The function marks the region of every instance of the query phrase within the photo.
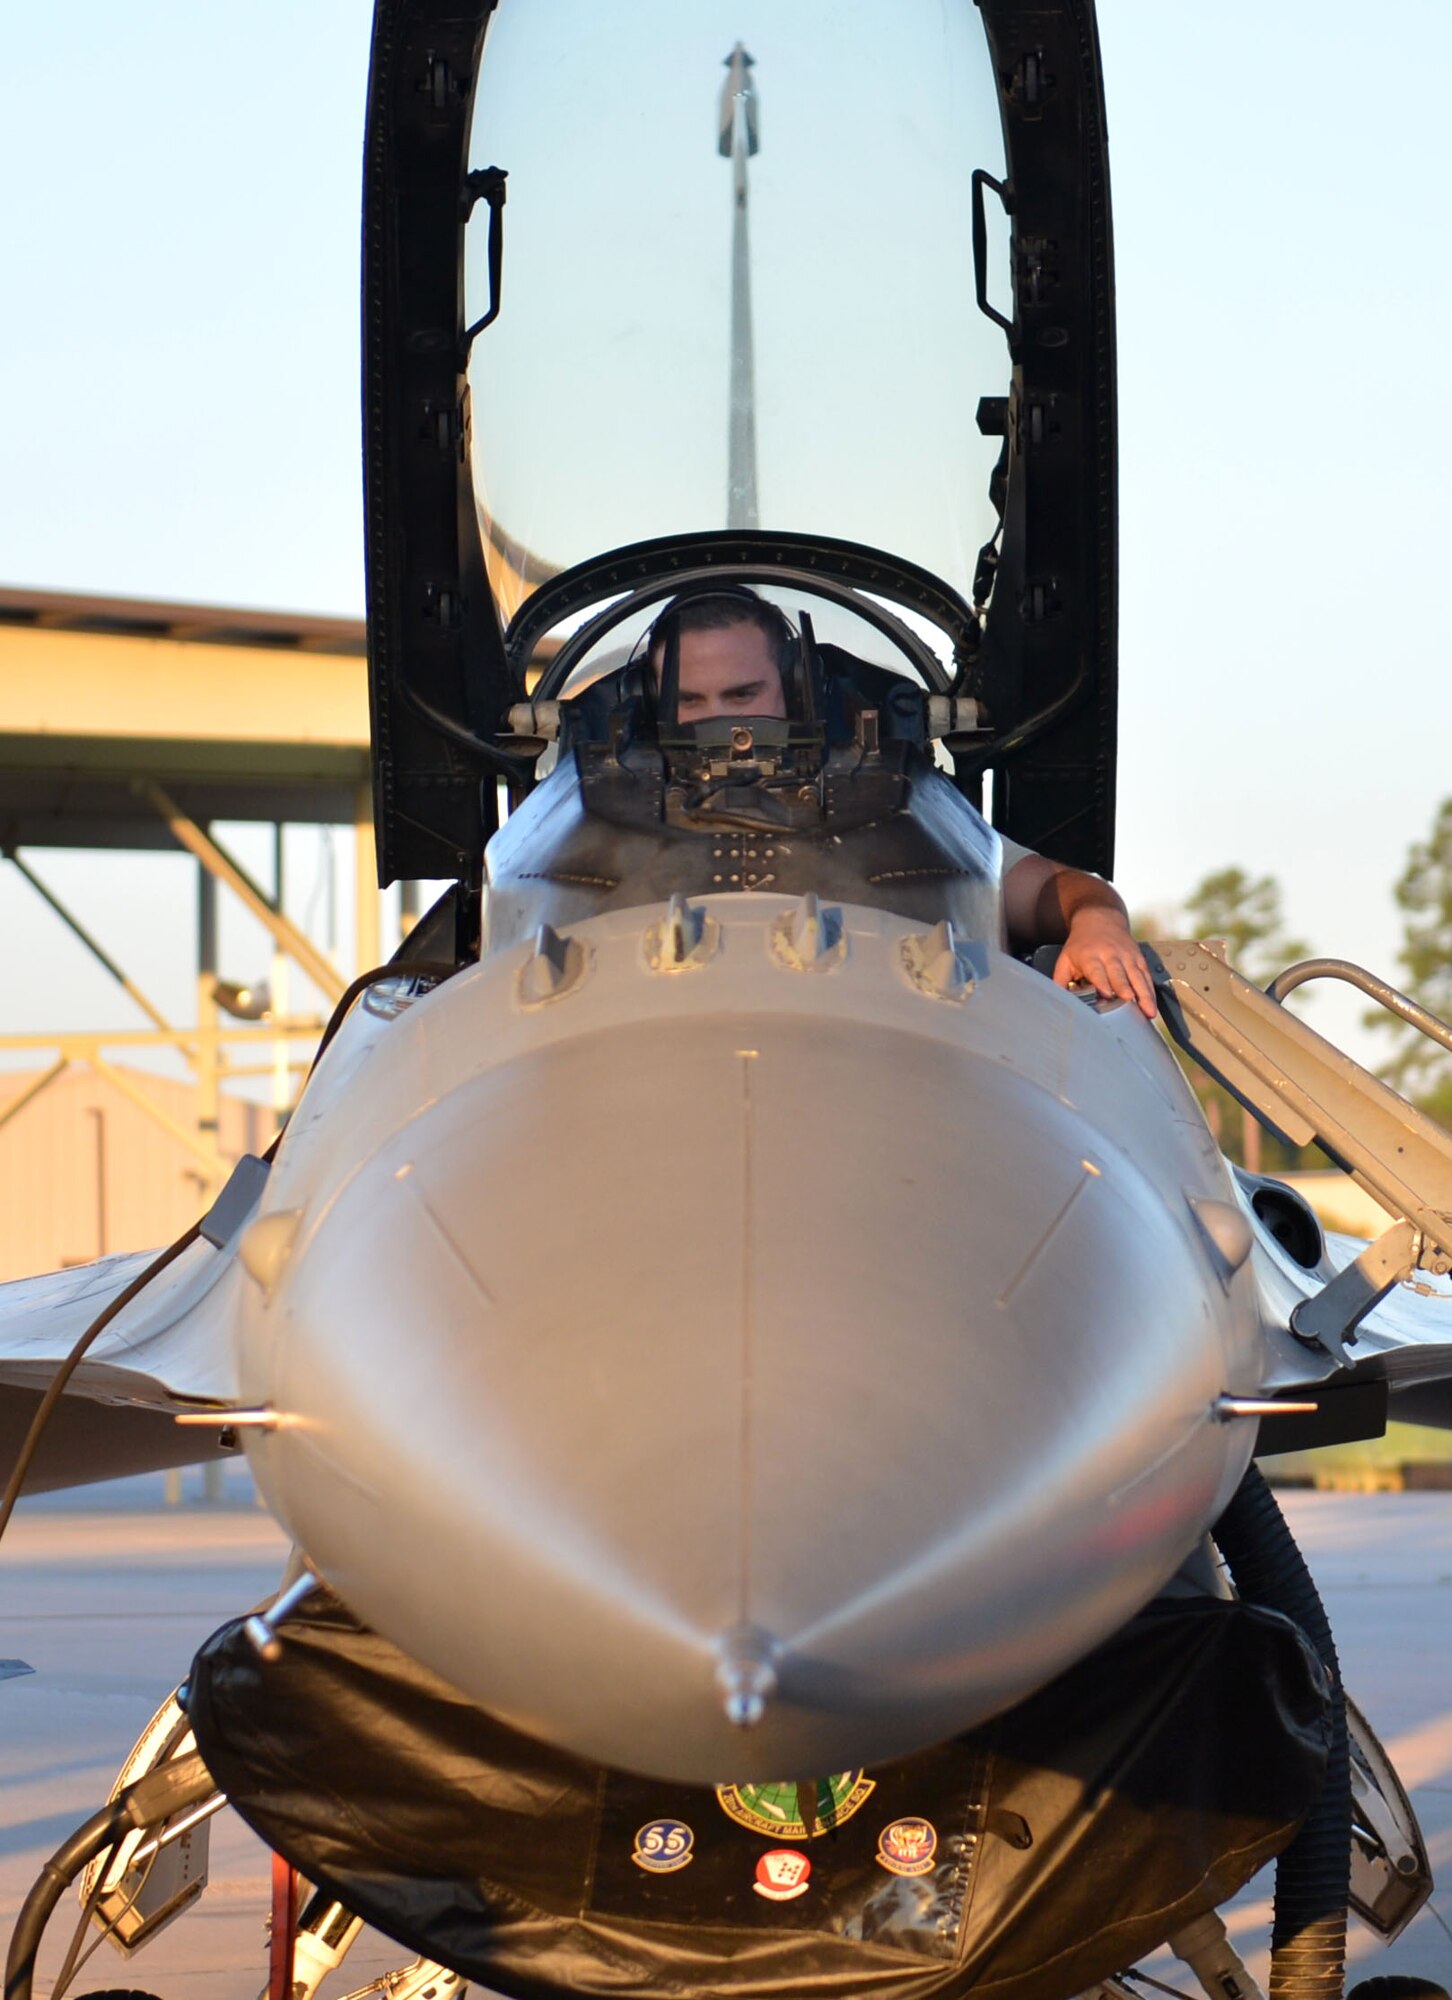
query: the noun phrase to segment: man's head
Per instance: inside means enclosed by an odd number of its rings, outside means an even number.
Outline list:
[[[668,635],[674,629],[679,647],[678,719],[685,724],[723,716],[786,717],[784,675],[791,632],[782,614],[744,588],[734,588],[728,593],[689,597],[666,610],[653,629],[648,654],[650,667],[659,688]]]

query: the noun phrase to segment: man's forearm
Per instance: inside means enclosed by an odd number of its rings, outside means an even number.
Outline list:
[[[1101,994],[1131,1000],[1151,1019],[1157,1011],[1152,980],[1141,951],[1130,934],[1126,908],[1116,889],[1103,878],[1031,855],[1017,861],[1004,879],[1004,915],[1010,948],[1024,953],[1046,944],[1060,947],[1053,975],[1057,983],[1068,986],[1086,980]]]
[[[1110,911],[1128,924],[1128,912],[1122,899],[1111,883],[1096,875],[1068,867],[1056,871],[1041,887],[1036,904],[1034,926],[1039,942],[1060,944],[1066,940],[1074,920],[1080,913],[1093,909]]]
[[[1125,906],[1113,886],[1100,877],[1033,855],[1020,860],[1004,879],[1004,911],[1010,949],[1026,952],[1046,944],[1063,944],[1076,913],[1094,908],[1104,909],[1128,921]]]

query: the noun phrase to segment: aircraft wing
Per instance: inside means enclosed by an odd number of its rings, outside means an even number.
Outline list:
[[[1390,1416],[1396,1420],[1452,1429],[1452,1280],[1421,1270],[1402,1282],[1362,1321],[1356,1344],[1347,1351],[1355,1376],[1385,1377],[1390,1389]],[[1347,1265],[1369,1247],[1353,1238],[1327,1239],[1334,1259],[1344,1253]]]
[[[47,1429],[24,1489],[27,1493],[195,1462],[225,1454],[222,1428],[178,1426],[175,1414],[236,1404],[231,1332],[237,1288],[246,1281],[237,1258],[235,1229],[220,1242],[201,1236],[121,1311],[81,1360]],[[151,1262],[151,1252],[114,1256],[84,1266],[0,1285],[0,1475],[13,1465],[37,1405],[56,1372],[92,1321]]]

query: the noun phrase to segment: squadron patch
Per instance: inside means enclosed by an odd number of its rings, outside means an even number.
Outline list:
[[[809,1886],[811,1863],[806,1855],[791,1849],[773,1849],[761,1856],[756,1865],[755,1893],[769,1900],[778,1901],[792,1900],[804,1894]]]
[[[636,1831],[632,1859],[637,1865],[651,1873],[670,1873],[683,1868],[691,1862],[694,1843],[694,1831],[685,1823],[674,1819],[664,1818],[649,1822]]]
[[[936,1830],[928,1820],[914,1817],[898,1819],[883,1828],[880,1834],[876,1859],[883,1868],[896,1875],[909,1877],[925,1874],[933,1867],[937,1844]]]
[[[811,1839],[845,1824],[861,1808],[876,1786],[858,1769],[807,1783],[780,1782],[717,1787],[716,1796],[724,1812],[735,1822],[757,1833],[788,1840]]]

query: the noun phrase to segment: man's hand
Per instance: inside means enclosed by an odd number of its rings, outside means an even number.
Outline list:
[[[1079,982],[1089,982],[1103,998],[1116,997],[1135,1004],[1147,1018],[1154,1019],[1157,1011],[1153,984],[1144,956],[1122,916],[1111,908],[1090,906],[1080,909],[1071,920],[1068,937],[1055,964],[1053,978],[1065,988]]]
[[[1056,982],[1066,987],[1080,981],[1091,983],[1100,996],[1130,1001],[1150,1020],[1157,1012],[1153,983],[1144,955],[1131,935],[1124,904],[1112,885],[1098,876],[1070,868],[1035,854],[1019,859],[1006,874],[1003,885],[1005,919],[1011,948],[1026,952],[1047,944],[1062,944],[1053,975]]]

